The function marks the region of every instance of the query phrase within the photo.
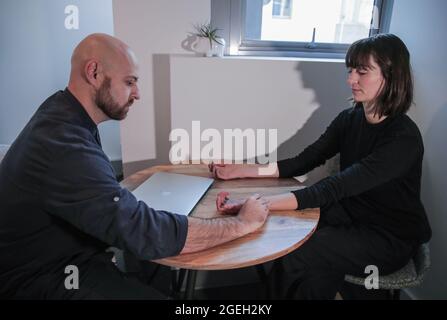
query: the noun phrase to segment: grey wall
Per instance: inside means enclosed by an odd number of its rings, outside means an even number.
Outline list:
[[[101,32],[113,34],[113,19],[112,0],[1,0],[0,5],[0,95],[1,99],[0,108],[0,144],[11,144],[21,130],[41,103],[49,96],[58,90],[64,89],[67,84],[70,70],[70,59],[72,51],[78,42],[87,35],[94,32]],[[100,125],[100,129],[104,150],[113,161],[121,158],[121,149],[119,141],[119,125],[110,121]],[[67,30],[64,23],[66,18],[65,9],[66,5],[76,5],[79,9],[79,30]]]
[[[445,273],[447,269],[447,216],[445,198],[447,187],[447,153],[445,143],[447,116],[447,65],[445,60],[447,56],[447,44],[446,40],[447,22],[445,15],[447,11],[447,0],[394,0],[394,5],[390,31],[402,38],[407,45],[412,55],[412,62],[415,79],[415,101],[416,105],[409,113],[419,126],[424,139],[425,149],[422,183],[422,198],[433,229],[433,237],[430,243],[432,266],[423,285],[419,288],[410,290],[410,294],[419,299],[447,299],[447,277]]]

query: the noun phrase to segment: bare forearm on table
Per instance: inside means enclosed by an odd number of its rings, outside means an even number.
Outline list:
[[[268,207],[270,211],[292,210],[296,210],[298,207],[298,202],[294,194],[290,193],[287,193],[283,194],[262,197],[268,201]]]
[[[185,245],[181,253],[182,254],[200,251],[238,238],[248,233],[245,227],[237,217],[231,217],[208,219],[200,219],[192,217],[188,217],[188,232]]]
[[[279,176],[279,172],[278,168],[277,163],[270,163],[272,164],[264,165],[255,164],[253,165],[245,165],[241,166],[241,177],[246,178],[278,178]]]

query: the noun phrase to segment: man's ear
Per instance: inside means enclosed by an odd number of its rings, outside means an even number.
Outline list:
[[[99,78],[100,68],[101,68],[99,62],[95,60],[91,60],[86,63],[84,71],[87,82],[89,83],[96,88],[99,88],[101,82]]]

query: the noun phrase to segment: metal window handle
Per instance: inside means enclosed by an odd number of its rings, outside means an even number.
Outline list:
[[[312,38],[311,42],[306,45],[306,48],[310,49],[314,49],[318,46],[315,43],[316,28],[314,26],[313,31]]]

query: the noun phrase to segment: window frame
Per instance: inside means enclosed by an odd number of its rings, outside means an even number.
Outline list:
[[[220,29],[224,39],[228,45],[226,49],[226,55],[235,56],[255,56],[278,57],[294,57],[317,58],[344,59],[349,44],[306,42],[278,41],[256,40],[247,40],[243,39],[245,32],[245,16],[246,0],[212,0],[211,5],[211,20],[212,24]],[[374,0],[374,5],[379,8],[379,29],[370,29],[370,36],[379,33],[384,33],[389,32],[391,18],[394,0]]]

